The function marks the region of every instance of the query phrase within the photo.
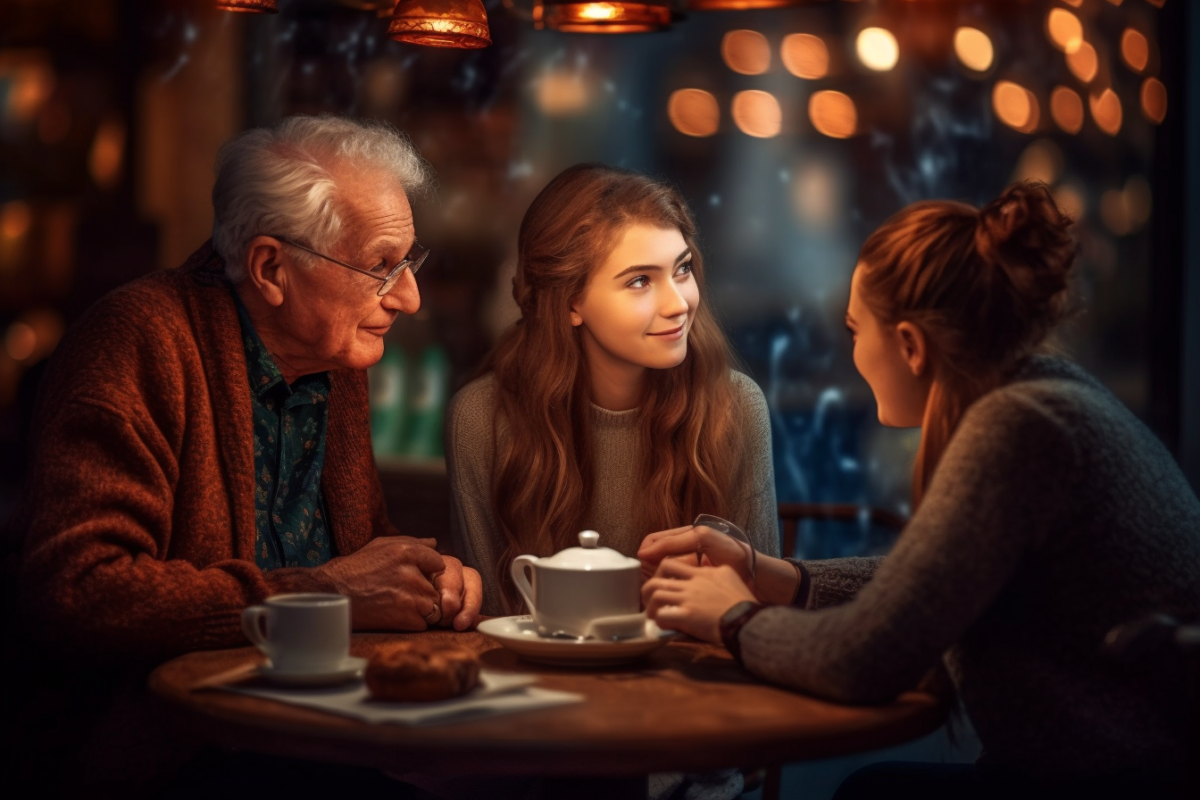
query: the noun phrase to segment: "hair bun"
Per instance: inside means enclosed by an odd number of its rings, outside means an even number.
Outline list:
[[[1065,315],[1069,275],[1075,260],[1076,244],[1069,231],[1073,221],[1058,208],[1048,187],[1041,182],[1021,182],[1008,187],[1000,196],[978,211],[975,238],[976,251],[983,261],[1002,274],[1013,290],[1015,302],[1027,312],[1028,318],[1050,328]]]

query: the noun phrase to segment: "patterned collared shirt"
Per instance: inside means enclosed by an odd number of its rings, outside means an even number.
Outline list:
[[[234,292],[243,337],[251,396],[255,474],[256,562],[263,571],[283,567],[317,567],[332,558],[332,548],[320,490],[327,435],[327,419],[330,384],[328,372],[302,376],[290,387],[258,335],[241,300]]]

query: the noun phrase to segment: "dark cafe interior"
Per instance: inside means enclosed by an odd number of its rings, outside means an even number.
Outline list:
[[[694,800],[1200,797],[1200,3],[1166,0],[0,0],[0,525],[4,783],[36,797],[207,798],[216,796]]]

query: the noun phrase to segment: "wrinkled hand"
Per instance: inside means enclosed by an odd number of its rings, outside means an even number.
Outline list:
[[[440,622],[434,623],[440,627],[452,627],[456,630],[461,631],[473,626],[478,618],[482,600],[482,582],[479,573],[472,568],[464,567],[459,559],[450,556],[442,555],[446,568],[433,576],[433,586],[439,591],[441,599]]]
[[[352,625],[354,629],[420,631],[438,623],[443,615],[443,591],[434,584],[435,577],[451,573],[451,582],[455,570],[447,565],[447,559],[434,550],[435,540],[398,536],[385,536],[374,539],[355,553],[333,559],[317,569],[334,584],[336,591],[351,598]],[[462,569],[459,563],[457,573],[461,579]]]
[[[729,536],[702,526],[698,528],[690,525],[649,534],[639,547],[638,557],[642,564],[642,578],[647,580],[657,572],[666,559],[683,559],[699,557],[699,563],[706,566],[728,566],[734,570],[743,583],[751,584],[753,579],[749,572],[747,545]]]
[[[654,577],[645,583],[642,590],[642,596],[648,616],[664,629],[678,631],[715,644],[721,644],[719,629],[720,617],[733,606],[742,601],[757,599],[731,566],[695,566],[678,559],[669,558],[662,561]]]

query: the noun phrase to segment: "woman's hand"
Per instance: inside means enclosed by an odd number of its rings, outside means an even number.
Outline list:
[[[754,578],[750,575],[748,545],[738,541],[732,537],[703,526],[697,528],[689,525],[650,534],[644,539],[638,551],[638,557],[642,564],[642,579],[647,579],[656,574],[664,560],[698,556],[700,564],[711,566],[727,566],[732,568],[744,584],[752,584]]]
[[[719,622],[722,615],[733,606],[742,601],[757,601],[756,597],[732,567],[726,565],[711,567],[694,566],[676,558],[668,558],[662,561],[654,577],[644,583],[642,596],[648,616],[664,629],[678,631],[709,642],[720,644]]]

